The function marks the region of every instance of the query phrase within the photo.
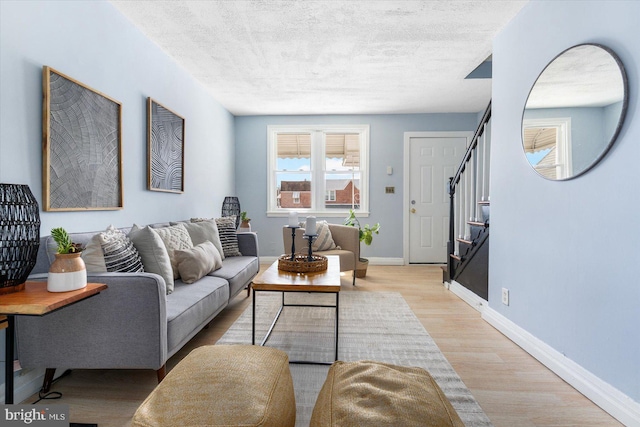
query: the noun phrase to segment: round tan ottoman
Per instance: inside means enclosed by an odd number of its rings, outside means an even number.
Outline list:
[[[351,362],[336,361],[330,368],[313,410],[310,427],[349,426],[430,427],[465,427],[458,415],[440,388],[425,369],[414,367],[405,367],[369,361]]]
[[[177,364],[134,413],[132,426],[146,427],[157,426],[252,426],[277,427],[294,426],[296,409],[292,378],[287,353],[273,348],[248,345],[217,345],[199,347]]]

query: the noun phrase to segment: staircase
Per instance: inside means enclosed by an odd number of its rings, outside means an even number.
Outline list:
[[[489,181],[491,139],[490,135],[491,115],[491,102],[486,109],[472,140],[455,175],[450,178],[449,188],[450,204],[448,254],[448,263],[442,279],[447,282],[455,281],[484,299],[488,300],[489,226],[490,222]]]

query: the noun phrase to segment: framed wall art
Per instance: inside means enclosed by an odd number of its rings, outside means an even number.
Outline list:
[[[122,111],[121,103],[47,66],[43,66],[43,211],[115,210],[123,208],[121,123]]]
[[[184,193],[184,142],[185,122],[184,118],[150,98],[148,98],[147,105],[148,121],[147,125],[148,131],[148,173],[147,182],[149,190],[178,193]]]

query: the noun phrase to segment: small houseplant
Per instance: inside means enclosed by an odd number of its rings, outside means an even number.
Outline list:
[[[69,254],[74,253],[81,252],[83,248],[81,244],[73,243],[67,231],[63,227],[59,227],[51,230],[51,235],[54,240],[57,244],[57,254]]]
[[[373,234],[378,234],[381,227],[379,223],[377,223],[372,226],[368,224],[362,226],[355,214],[354,210],[349,210],[349,216],[345,219],[344,225],[358,227],[359,231],[359,240],[369,246],[372,242],[373,238]],[[360,257],[359,260],[356,271],[356,277],[360,278],[365,277],[368,264],[368,259]]]
[[[85,263],[81,257],[82,245],[72,242],[70,236],[64,228],[60,227],[51,230],[51,235],[57,245],[55,259],[50,266],[47,284],[47,290],[51,292],[66,292],[84,288],[87,283],[87,277]]]
[[[242,211],[240,215],[241,225],[240,223],[239,230],[237,231],[244,232],[250,232],[251,230],[251,226],[250,224],[251,218],[248,218],[247,213],[246,211]]]

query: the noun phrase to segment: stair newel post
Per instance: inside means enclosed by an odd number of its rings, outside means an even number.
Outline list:
[[[450,256],[454,253],[455,231],[455,188],[454,177],[449,177],[449,193],[450,201],[449,224],[449,237],[447,245],[447,250],[448,254],[447,261],[447,267],[449,274],[449,278],[452,279],[453,277],[453,258]]]

